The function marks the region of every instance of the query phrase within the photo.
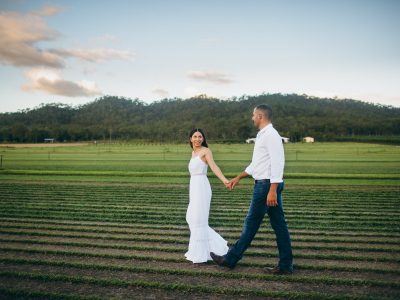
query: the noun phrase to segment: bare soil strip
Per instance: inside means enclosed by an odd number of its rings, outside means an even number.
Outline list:
[[[207,271],[213,272],[216,271],[213,263],[209,262],[206,264],[194,264],[188,261],[175,262],[155,261],[146,261],[131,259],[123,260],[125,259],[109,258],[69,256],[39,253],[4,252],[0,254],[0,261],[5,260],[19,260],[23,259],[35,261],[65,262],[72,263],[79,263],[93,265],[100,265],[122,267],[132,266],[137,267],[155,269],[160,268],[168,270]],[[373,280],[384,281],[390,283],[398,283],[400,279],[400,274],[395,275],[390,273],[386,273],[366,271],[362,271],[362,269],[358,269],[359,271],[354,272],[324,269],[317,270],[313,270],[298,268],[296,263],[296,272],[294,276],[306,277],[327,277],[343,279],[344,278],[364,280]],[[240,264],[236,267],[234,272],[240,274],[245,277],[248,274],[256,274],[263,275],[262,265],[254,266],[246,266],[252,261],[245,257],[244,264]],[[267,258],[264,263],[266,265],[274,265],[274,258]],[[223,272],[223,268],[216,269]],[[315,261],[313,265],[321,262]],[[356,271],[358,266],[354,265]],[[302,264],[301,261],[297,263]]]
[[[15,272],[26,272],[36,274],[46,274],[46,276],[66,276],[74,278],[90,277],[96,279],[96,281],[103,280],[108,281],[112,284],[113,281],[118,280],[126,281],[157,282],[173,285],[178,282],[182,285],[191,286],[215,286],[216,278],[205,276],[178,275],[159,273],[138,273],[125,271],[97,270],[85,269],[70,267],[61,267],[41,265],[21,265],[3,264],[1,268],[2,272],[8,271]],[[276,280],[264,280],[239,278],[241,279],[222,277],[218,279],[218,287],[227,290],[239,289],[254,290],[262,290],[267,289],[271,292],[294,291],[305,293],[311,293],[317,289],[323,289],[327,294],[336,295],[346,293],[350,293],[355,296],[381,296],[392,297],[398,294],[399,290],[397,288],[360,286],[347,286],[317,283],[306,282],[308,284]]]

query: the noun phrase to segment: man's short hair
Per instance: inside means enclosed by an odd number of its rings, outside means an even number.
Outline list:
[[[257,106],[256,105],[255,109],[261,111],[268,120],[272,120],[272,109],[269,105],[263,104],[261,104]]]

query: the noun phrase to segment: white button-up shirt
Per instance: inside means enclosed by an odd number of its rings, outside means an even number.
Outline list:
[[[245,170],[246,173],[250,175],[256,180],[269,179],[271,183],[279,183],[283,181],[284,159],[284,150],[281,136],[271,124],[269,124],[258,132],[255,143],[253,153],[252,162]]]

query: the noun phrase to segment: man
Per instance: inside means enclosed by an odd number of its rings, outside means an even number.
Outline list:
[[[238,184],[241,179],[251,175],[255,181],[253,196],[240,238],[229,250],[227,254],[222,257],[211,252],[210,254],[215,263],[219,265],[234,268],[252,241],[260,226],[266,212],[276,236],[276,240],[279,252],[279,262],[277,266],[273,268],[264,268],[266,272],[279,275],[292,274],[293,270],[293,260],[290,236],[284,215],[282,199],[282,192],[284,185],[283,179],[284,159],[284,152],[282,140],[279,134],[273,127],[271,123],[272,115],[272,109],[267,105],[259,105],[254,109],[252,119],[255,125],[259,130],[256,139],[251,164],[238,176],[231,180],[228,187],[232,189]]]

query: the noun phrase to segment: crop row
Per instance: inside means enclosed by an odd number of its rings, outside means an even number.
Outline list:
[[[182,237],[186,238],[190,235],[188,230],[181,230],[174,232],[158,231],[153,229],[149,231],[131,230],[130,231],[122,230],[98,229],[97,226],[95,228],[79,227],[78,228],[74,227],[39,225],[29,224],[31,225],[10,225],[2,222],[0,232],[4,233],[9,232],[16,232],[14,231],[8,231],[4,229],[18,230],[25,229],[32,230],[53,231],[58,233],[63,232],[68,232],[66,234],[77,233],[81,236],[85,233],[84,237],[88,237],[95,232],[98,235],[91,235],[94,237],[99,237],[101,236],[108,239],[133,241],[132,235],[149,236],[163,236],[167,235],[170,237]],[[379,239],[368,237],[355,238],[354,236],[341,236],[341,238],[333,237],[323,237],[318,234],[300,234],[292,232],[291,240],[295,242],[320,243],[338,243],[361,244],[393,245],[400,245],[400,239]],[[270,234],[267,236],[256,236],[256,241],[273,241],[276,239]],[[224,233],[224,238],[237,238],[241,232],[238,231],[233,234],[231,233]],[[307,238],[303,236],[315,236],[311,238]],[[114,235],[118,233],[118,237]]]
[[[64,246],[71,247],[92,248],[119,250],[153,251],[157,251],[169,253],[184,253],[186,247],[170,247],[164,246],[162,247],[153,245],[149,246],[134,245],[116,244],[111,245],[102,243],[72,242],[72,241],[67,242],[44,240],[24,239],[12,239],[0,238],[1,242],[37,245]],[[381,255],[377,256],[359,255],[351,255],[330,253],[326,254],[314,253],[304,253],[297,251],[295,256],[296,258],[309,259],[348,261],[358,261],[381,262],[385,262],[400,263],[400,259],[392,256],[387,256]],[[275,249],[271,250],[262,249],[264,250],[262,252],[250,250],[246,252],[246,256],[261,257],[272,257],[276,255]]]
[[[119,209],[154,210],[159,208],[162,210],[175,210],[186,211],[189,200],[185,199],[175,202],[171,202],[166,199],[161,199],[157,202],[151,203],[144,198],[134,200],[117,202],[111,205],[102,203],[93,206],[89,203],[81,201],[74,205],[74,201],[62,200],[54,200],[50,199],[42,204],[39,200],[36,206],[35,198],[31,197],[23,201],[19,200],[14,202],[14,199],[8,199],[4,203],[4,207],[32,207],[32,208],[41,206],[48,207],[57,207],[61,206],[67,209],[69,207],[84,207],[96,209],[102,208],[106,209],[115,208]],[[328,214],[337,216],[348,215],[382,216],[383,214],[396,217],[400,215],[397,209],[397,203],[383,205],[378,207],[371,205],[367,207],[354,204],[345,204],[341,205],[337,203],[328,205],[318,204],[317,202],[311,203],[303,202],[299,204],[284,202],[285,211],[292,213],[304,214]],[[212,211],[230,213],[240,212],[248,208],[250,201],[244,201],[236,203],[229,203],[219,200],[211,202]],[[356,213],[360,210],[360,214]]]
[[[331,203],[319,203],[319,201],[310,199],[297,202],[292,202],[285,199],[284,202],[285,208],[292,210],[304,210],[309,209],[310,212],[321,210],[335,209],[338,212],[345,212],[353,213],[360,211],[367,213],[379,213],[385,211],[389,213],[398,214],[397,207],[398,201],[388,202],[382,205],[376,203],[368,205],[368,203],[350,203],[335,201],[333,199]],[[188,204],[189,198],[173,199],[175,198],[161,198],[157,199],[152,196],[151,199],[147,198],[125,199],[120,200],[116,199],[112,201],[113,195],[106,195],[99,198],[95,205],[102,206],[123,206],[139,205],[143,203],[144,207],[154,208],[155,205],[162,203],[162,207],[173,207],[182,208]],[[11,202],[13,204],[28,205],[36,201],[52,205],[65,203],[67,204],[86,205],[90,206],[94,200],[90,194],[84,199],[75,198],[72,194],[69,198],[60,199],[49,197],[44,202],[39,195],[33,196],[18,197],[15,195],[11,197],[4,198],[4,206]],[[228,199],[226,200],[214,197],[211,204],[221,209],[234,210],[248,207],[251,199],[245,199],[240,201],[232,202]],[[103,201],[106,197],[107,201]]]
[[[105,193],[111,193],[127,197],[137,195],[146,195],[150,193],[154,195],[177,194],[184,192],[188,195],[188,186],[184,185],[176,186],[172,185],[168,187],[160,186],[153,187],[150,185],[146,187],[141,186],[119,185],[115,186],[111,185],[87,185],[71,184],[67,185],[59,184],[29,184],[25,183],[7,184],[3,182],[0,185],[0,192],[15,191],[16,187],[20,193],[29,193],[32,191],[39,191],[44,194],[51,195],[64,195],[71,192],[71,187],[73,187],[73,193],[81,196],[89,194],[99,195]],[[384,191],[382,189],[363,187],[363,190],[357,190],[358,187],[324,187],[324,189],[320,189],[313,187],[308,189],[296,186],[284,189],[284,194],[290,197],[306,197],[314,195],[321,195],[321,192],[330,197],[334,196],[340,199],[348,199],[349,195],[351,199],[368,200],[368,196],[376,194],[386,198],[391,196],[395,197],[400,188],[396,187],[385,187]],[[217,187],[212,190],[215,195],[232,195],[233,192],[237,197],[248,197],[251,193],[252,189],[248,187],[237,188],[232,192]]]
[[[74,234],[66,234],[43,232],[17,231],[0,229],[0,234],[14,235],[18,236],[39,237],[71,238],[76,239],[85,239],[119,241],[151,242],[167,244],[178,244],[187,245],[188,241],[188,238],[184,239],[179,239],[170,237],[158,236],[151,237],[145,236],[134,236],[122,238],[110,236],[106,236]],[[400,249],[398,248],[380,246],[378,247],[369,247],[361,246],[349,245],[344,246],[334,245],[300,245],[294,241],[293,249],[312,250],[350,251],[357,251],[361,253],[366,252],[400,253]],[[275,246],[275,242],[263,242],[257,241],[253,243],[253,247],[257,248],[264,247],[271,248]],[[314,243],[319,243],[318,239],[311,242]],[[5,240],[0,237],[0,240]]]
[[[38,211],[50,213],[54,212],[73,213],[81,214],[83,210],[85,213],[93,215],[98,214],[112,214],[122,216],[129,216],[139,218],[152,219],[167,215],[170,219],[181,218],[185,215],[186,211],[169,208],[158,209],[153,211],[133,208],[110,209],[102,208],[85,209],[68,207],[68,208],[61,206],[53,207],[37,205],[21,206],[8,206],[6,205],[2,207],[3,212],[12,212],[16,211],[21,212],[36,212]],[[376,224],[377,226],[386,225],[400,225],[400,222],[396,222],[397,216],[375,217],[377,216],[359,216],[355,217],[349,216],[323,215],[325,214],[308,215],[293,213],[286,213],[286,217],[291,223],[306,222],[310,221],[312,224],[318,221],[321,224],[328,222],[332,224],[336,224],[340,223],[345,224],[351,224],[357,222],[358,225],[372,225]],[[245,212],[241,211],[236,213],[228,212],[213,212],[211,214],[211,218],[226,221],[238,221],[243,220],[245,216]]]
[[[8,213],[0,212],[0,217],[13,218],[17,217],[20,218],[26,218],[47,219],[65,221],[65,220],[84,221],[99,221],[121,223],[125,223],[127,222],[133,224],[138,223],[143,224],[174,225],[186,225],[186,222],[183,217],[178,220],[172,220],[167,216],[161,216],[157,218],[149,219],[137,219],[129,217],[122,218],[124,217],[114,215],[110,216],[98,215],[89,215],[86,213],[78,214],[80,215],[74,214],[54,213],[50,215],[39,211],[35,213]],[[389,226],[381,226],[378,228],[374,224],[361,227],[352,225],[346,226],[339,222],[338,226],[333,226],[332,222],[321,225],[320,222],[313,222],[317,224],[304,224],[304,222],[300,222],[294,223],[293,221],[290,225],[290,229],[324,230],[329,231],[338,231],[336,230],[359,232],[369,231],[375,233],[391,233],[400,231],[397,227]],[[229,223],[211,219],[209,223],[213,226],[242,226],[237,222],[229,222]]]
[[[0,277],[13,278],[20,280],[32,279],[47,282],[60,282],[78,284],[92,284],[109,287],[131,287],[153,289],[159,289],[177,291],[192,293],[201,293],[222,295],[243,296],[278,297],[289,299],[328,299],[332,300],[337,299],[366,299],[364,300],[374,299],[373,297],[363,296],[356,297],[352,295],[342,293],[336,296],[329,294],[316,292],[278,291],[273,291],[262,289],[234,288],[223,288],[197,284],[167,283],[153,281],[137,280],[111,279],[105,279],[87,276],[72,276],[64,275],[23,272],[4,271],[0,273]]]
[[[55,255],[59,256],[97,258],[126,260],[130,261],[135,260],[140,261],[178,263],[186,262],[183,258],[169,257],[167,256],[140,254],[110,253],[92,252],[85,251],[67,250],[43,249],[35,249],[23,247],[0,247],[0,253],[16,253],[23,254]],[[297,270],[325,270],[334,271],[357,272],[370,272],[374,273],[400,275],[400,270],[395,269],[372,267],[365,267],[359,266],[355,267],[344,264],[327,265],[312,263],[316,260],[311,259],[311,264],[299,263],[297,262],[295,266]],[[265,266],[265,263],[261,263],[256,261],[247,261],[240,262],[241,266],[261,268]]]
[[[125,271],[137,273],[149,273],[173,275],[197,276],[202,277],[202,276],[219,278],[240,279],[261,280],[268,281],[291,282],[319,284],[358,286],[375,286],[400,288],[400,283],[375,280],[357,279],[348,279],[328,277],[306,276],[292,276],[278,277],[273,275],[254,273],[241,273],[214,271],[205,271],[170,268],[163,268],[126,266],[94,263],[81,263],[61,261],[57,261],[38,259],[14,259],[0,258],[0,263],[10,263],[24,265],[41,265],[62,267],[97,270],[121,271]]]
[[[127,235],[129,236],[137,234],[144,235],[158,235],[178,237],[179,236],[184,237],[188,235],[188,228],[182,228],[177,232],[170,232],[174,228],[170,228],[168,232],[153,232],[158,229],[150,226],[149,226],[146,231],[134,230],[115,230],[92,228],[84,228],[58,227],[60,226],[54,227],[31,225],[27,226],[3,224],[1,232],[20,232],[21,230],[26,229],[30,231],[54,231],[60,234],[62,232],[86,234],[91,233],[102,234]],[[393,236],[379,236],[361,235],[355,238],[354,235],[338,234],[331,235],[327,234],[322,235],[318,232],[303,233],[293,229],[292,233],[294,241],[313,242],[323,242],[334,243],[338,242],[345,243],[359,243],[376,244],[399,245],[400,242],[399,237]],[[232,231],[223,228],[219,231],[227,237],[235,237],[239,236],[240,232],[239,230]],[[258,233],[263,234],[263,240],[273,240],[272,230],[264,230],[264,228]],[[262,239],[257,236],[256,239]],[[138,226],[143,224],[138,223]]]
[[[377,209],[372,205],[367,208],[352,204],[353,205],[343,204],[345,205],[335,204],[325,205],[316,203],[306,203],[304,202],[299,205],[295,205],[294,203],[285,203],[285,209],[292,212],[307,212],[307,208],[312,214],[321,213],[319,209],[323,209],[326,211],[332,210],[328,213],[337,214],[348,212],[353,215],[358,210],[362,210],[365,214],[369,215],[371,212],[375,214],[386,212],[394,216],[398,216],[397,203],[389,204],[389,203],[385,206],[381,206]],[[100,208],[110,209],[111,208],[123,209],[150,210],[155,210],[159,207],[164,210],[170,208],[185,211],[189,201],[187,199],[174,203],[172,203],[167,200],[159,199],[159,202],[150,203],[144,199],[136,199],[136,201],[123,201],[119,207],[117,202],[110,206],[102,204]],[[62,204],[60,201],[48,202],[45,204],[36,204],[34,199],[30,198],[23,202],[9,204],[11,199],[8,199],[7,203],[0,203],[1,206],[13,208],[14,207],[24,207],[28,208],[43,207],[54,207],[59,205],[66,208],[70,207],[73,208],[82,206],[90,208],[94,210],[99,209],[99,207],[90,207],[90,204],[86,203],[80,203],[76,205],[71,205],[66,199]],[[213,209],[222,211],[226,213],[234,213],[247,208],[250,201],[238,203],[222,203],[219,201],[212,201],[212,207]],[[145,203],[143,207],[138,207],[141,203]]]
[[[110,191],[128,195],[148,193],[150,191],[156,194],[171,193],[178,191],[188,191],[189,185],[159,185],[153,186],[150,184],[138,184],[132,183],[116,184],[105,184],[107,183],[98,184],[88,183],[82,184],[74,182],[68,184],[62,183],[46,183],[48,182],[38,183],[22,182],[10,183],[4,181],[0,183],[0,190],[5,191],[13,189],[18,186],[23,193],[32,190],[37,190],[45,192],[63,193],[69,191],[72,185],[77,193],[85,193],[85,186],[90,191],[97,193],[107,192]],[[348,193],[354,197],[359,198],[370,193],[379,193],[384,196],[392,194],[394,192],[398,191],[398,187],[394,186],[385,187],[385,190],[378,186],[374,187],[364,186],[360,187],[356,186],[331,186],[325,186],[321,187],[315,186],[287,186],[283,192],[289,195],[294,194],[301,196],[321,192],[328,195],[335,195],[345,197],[344,193]],[[247,195],[252,190],[252,186],[243,186],[239,185],[237,189],[235,189],[235,193],[239,195]],[[229,192],[220,185],[213,185],[215,194],[228,194]]]
[[[53,225],[55,229],[60,225],[64,225],[74,227],[95,227],[95,230],[100,230],[97,232],[125,233],[130,234],[134,230],[138,230],[142,229],[149,230],[188,230],[187,224],[183,225],[173,225],[169,224],[165,225],[157,224],[145,224],[137,223],[133,224],[127,223],[103,222],[63,220],[41,219],[31,218],[15,218],[11,217],[9,218],[2,218],[3,221],[13,223],[19,223],[40,224]],[[378,233],[371,231],[362,232],[346,231],[333,231],[335,230],[327,231],[321,231],[316,228],[312,230],[296,229],[290,229],[291,233],[308,236],[329,237],[368,238],[381,238],[396,239],[400,238],[400,234],[392,231],[389,233]],[[217,230],[228,233],[240,234],[242,228],[232,227],[216,227]],[[271,230],[261,227],[258,232],[270,234]],[[98,228],[107,228],[104,232],[103,230]]]
[[[16,193],[11,196],[2,194],[1,198],[5,201],[4,204],[9,203],[21,204],[38,201],[45,203],[67,203],[81,205],[91,205],[95,202],[95,205],[125,205],[142,203],[146,206],[153,206],[161,201],[164,205],[173,206],[178,206],[188,202],[190,198],[178,195],[167,197],[158,197],[151,195],[134,198],[120,198],[111,194],[103,195],[96,197],[89,194],[83,197],[80,197],[72,194],[62,197],[51,196],[47,197],[42,195],[29,195],[21,196]],[[324,209],[336,207],[342,209],[348,208],[353,209],[360,209],[375,212],[375,209],[381,210],[385,209],[389,210],[397,206],[398,198],[381,204],[376,202],[365,202],[345,201],[341,202],[336,199],[330,199],[330,201],[325,203],[317,199],[308,198],[302,199],[292,200],[284,198],[285,207],[292,208],[296,207],[301,209],[307,207],[320,208]],[[229,209],[233,209],[240,205],[248,205],[251,199],[249,198],[234,200],[230,197],[226,199],[214,196],[211,203],[215,204],[222,205]]]
[[[170,212],[166,209],[155,210],[151,211],[150,209],[142,211],[141,209],[106,209],[108,208],[94,210],[84,209],[80,210],[76,209],[66,209],[66,208],[57,210],[55,206],[51,207],[47,207],[28,208],[20,208],[16,207],[10,208],[3,208],[2,211],[10,214],[14,213],[19,214],[23,213],[25,214],[30,212],[36,214],[42,211],[42,215],[47,214],[53,215],[57,214],[84,215],[92,216],[99,215],[104,215],[111,214],[115,216],[133,216],[139,218],[151,219],[155,218],[157,219],[167,217],[172,220],[177,219],[181,219],[186,213],[186,208],[179,210],[172,207],[169,209],[175,212]],[[300,214],[290,211],[285,214],[288,221],[294,224],[300,221],[307,223],[316,223],[313,221],[320,221],[319,224],[332,223],[338,223],[345,224],[353,222],[357,222],[358,225],[365,225],[377,223],[382,225],[389,223],[394,223],[394,225],[398,225],[400,223],[397,215],[387,215],[385,220],[384,218],[373,216],[360,216],[352,218],[341,215],[317,213],[314,215],[308,216],[306,213]],[[247,213],[247,207],[238,212],[232,212],[222,213],[218,211],[214,212],[213,207],[211,209],[210,218],[213,219],[235,220],[242,223]]]
[[[101,170],[103,171],[83,170],[51,170],[47,169],[45,170],[8,169],[0,171],[0,174],[7,175],[14,175],[29,176],[33,175],[48,176],[88,176],[111,177],[129,177],[133,178],[144,177],[149,177],[188,178],[189,176],[188,172],[181,172],[177,171],[173,172],[154,172],[116,171],[109,171]],[[380,179],[393,180],[400,179],[400,174],[356,174],[320,173],[285,173],[285,179],[343,179],[362,179],[373,180]],[[226,177],[233,177],[237,175],[237,173],[225,172]],[[215,178],[215,175],[210,174],[210,178]]]
[[[81,195],[90,194],[100,195],[106,193],[114,193],[125,197],[138,196],[142,196],[150,193],[156,195],[166,195],[182,193],[188,195],[189,185],[171,185],[165,190],[165,185],[147,186],[147,188],[142,188],[147,185],[129,184],[121,184],[117,186],[109,185],[105,183],[100,183],[103,185],[94,185],[86,184],[87,189],[85,194],[85,185],[80,185],[76,183],[72,183],[67,186],[56,184],[51,185],[45,184],[32,185],[18,184],[5,186],[0,182],[0,191],[6,193],[18,187],[21,194],[26,194],[32,191],[37,191],[44,194],[62,196],[71,191],[75,194]],[[365,191],[359,191],[348,185],[346,189],[341,190],[340,187],[335,188],[331,187],[324,190],[315,189],[311,188],[307,190],[294,186],[284,190],[283,194],[289,197],[298,197],[303,198],[308,196],[325,195],[329,197],[336,197],[339,199],[345,199],[349,196],[355,199],[359,200],[371,194],[380,195],[386,197],[393,197],[398,190],[394,188],[384,191],[377,189],[365,189]],[[234,195],[241,198],[250,196],[253,190],[249,187],[240,185],[232,191],[226,189],[222,189],[218,186],[214,186],[213,191],[214,195],[225,196]]]
[[[122,201],[114,203],[101,204],[90,203],[68,199],[53,199],[46,200],[20,199],[16,199],[8,199],[1,202],[3,207],[20,207],[55,206],[65,208],[71,207],[85,209],[117,209],[126,210],[131,209],[144,211],[154,209],[154,205],[146,203],[143,203],[145,199],[137,199],[141,203]],[[321,208],[310,210],[299,207],[292,207],[292,205],[286,206],[285,204],[285,212],[292,214],[322,215],[347,216],[360,216],[375,217],[382,216],[382,212],[377,211],[363,212],[355,210],[354,211],[344,210],[334,210],[327,208]],[[213,212],[220,213],[232,213],[239,212],[243,215],[243,206],[237,207],[223,207],[219,204],[218,207],[213,207]],[[167,206],[157,207],[157,210],[171,210],[172,207],[174,211],[186,211],[187,208],[183,206],[181,202],[174,206],[171,205]],[[400,212],[393,212],[391,208],[390,208],[385,211],[385,216],[400,217]]]
[[[103,210],[98,212],[92,211],[83,211],[78,209],[74,209],[62,211],[56,208],[42,208],[38,207],[33,209],[17,208],[11,209],[3,208],[0,215],[16,215],[20,216],[26,214],[40,216],[63,216],[95,218],[110,218],[124,220],[131,222],[145,221],[146,222],[153,220],[155,223],[168,221],[172,224],[186,224],[185,213],[176,214],[168,212],[138,212]],[[377,220],[369,220],[368,218],[354,219],[329,218],[317,217],[313,218],[305,216],[287,219],[290,226],[302,225],[328,226],[337,227],[368,228],[373,227],[382,229],[389,228],[398,232],[400,223],[397,219]],[[243,222],[245,215],[229,216],[220,216],[211,214],[210,219],[210,223],[217,224],[237,225]]]
[[[103,205],[99,204],[89,204],[80,202],[76,203],[61,201],[50,200],[44,201],[33,201],[30,199],[26,201],[13,201],[15,200],[2,201],[1,206],[4,208],[46,208],[56,207],[62,209],[76,209],[98,211],[104,210],[127,211],[136,211],[147,212],[155,209],[153,205],[135,203],[121,203],[120,205],[114,204]],[[339,218],[367,217],[370,219],[386,219],[389,217],[400,217],[400,213],[396,212],[391,212],[389,208],[383,217],[381,212],[352,212],[341,210],[340,211],[324,208],[326,209],[313,210],[297,208],[298,209],[289,207],[285,209],[286,214],[296,215],[300,215],[304,216],[307,212],[307,217],[324,216],[333,216]],[[243,216],[243,209],[247,206],[242,206],[235,208],[223,208],[219,205],[218,207],[213,207],[212,214],[231,215],[239,214]],[[166,205],[157,207],[157,211],[175,211],[186,212],[186,203],[179,203],[179,205],[174,206]]]
[[[188,197],[188,187],[172,187],[167,190],[149,187],[147,190],[139,190],[135,187],[125,186],[121,186],[117,189],[112,188],[106,189],[101,187],[84,189],[80,186],[74,186],[73,190],[67,188],[55,189],[48,186],[30,187],[19,187],[17,185],[4,188],[0,188],[1,193],[7,195],[11,195],[15,192],[20,195],[36,195],[31,192],[37,192],[43,196],[55,196],[60,197],[73,194],[80,197],[89,195],[98,196],[109,194],[114,195],[118,198],[134,198],[152,195],[161,197],[182,196]],[[377,191],[373,191],[357,192],[350,189],[342,191],[339,190],[334,192],[326,191],[317,191],[311,190],[306,192],[297,189],[283,190],[284,197],[292,200],[308,198],[329,201],[329,199],[360,201],[374,201],[370,197],[371,195],[383,197],[388,200],[396,198],[398,191],[394,190],[384,193]],[[212,195],[229,199],[247,199],[251,197],[252,189],[236,188],[234,191],[214,189]]]
[[[0,294],[6,299],[42,299],[65,300],[103,300],[103,297],[95,296],[86,296],[70,293],[51,292],[39,291],[34,291],[30,289],[22,288],[14,288],[16,287],[10,288],[0,287]]]
[[[17,191],[7,193],[1,193],[1,199],[5,201],[13,200],[19,202],[26,202],[27,200],[50,201],[65,201],[78,204],[94,204],[98,205],[113,204],[111,205],[133,203],[143,200],[147,200],[142,204],[153,204],[160,200],[164,200],[170,204],[182,203],[182,201],[188,201],[189,197],[183,191],[169,194],[157,195],[151,193],[142,195],[133,195],[125,196],[110,192],[96,195],[89,193],[82,195],[77,194],[71,191],[67,194],[61,195],[56,195],[52,194],[46,195],[36,191],[31,191],[28,193],[20,193]],[[284,194],[284,202],[290,205],[295,205],[306,201],[310,204],[327,205],[342,205],[365,206],[367,209],[370,205],[377,204],[382,204],[378,207],[388,207],[395,205],[398,201],[398,197],[393,195],[392,199],[388,197],[383,202],[378,202],[373,199],[354,199],[350,195],[345,199],[335,197],[322,194],[317,195],[306,195],[302,197],[295,196],[291,198]],[[213,194],[213,202],[230,204],[233,203],[249,203],[251,199],[251,194],[244,197],[239,197],[233,193],[229,195],[217,195]],[[369,195],[369,197],[383,197],[380,195]]]
[[[41,189],[45,186],[45,190],[51,190],[58,191],[67,190],[72,185],[77,188],[78,191],[83,189],[85,185],[91,190],[95,190],[99,191],[110,190],[120,191],[121,187],[125,187],[128,185],[115,183],[107,185],[108,184],[93,184],[87,183],[81,184],[76,182],[72,182],[67,184],[62,182],[56,183],[43,182],[35,183],[37,182],[11,181],[3,181],[0,185],[0,189],[5,189],[12,188],[19,185],[23,190],[32,189]],[[322,191],[334,194],[338,192],[350,191],[348,186],[309,186],[305,185],[301,186],[295,186],[287,185],[284,191],[290,193],[295,191],[301,194],[304,193],[308,193],[311,191]],[[376,192],[380,191],[385,194],[398,190],[398,187],[394,186],[389,186],[384,189],[380,186],[355,186],[350,189],[351,194],[357,194],[361,195],[370,192]],[[173,185],[158,185],[154,192],[159,193],[163,191],[171,191],[171,187],[177,189],[188,189],[189,179],[184,188],[180,185],[179,186]],[[152,188],[152,184],[141,184],[137,185],[133,182],[127,186],[135,186],[138,193],[147,191]],[[246,193],[253,188],[250,186],[245,185],[238,189],[238,193]],[[217,192],[225,191],[222,185],[216,185],[215,187]]]

